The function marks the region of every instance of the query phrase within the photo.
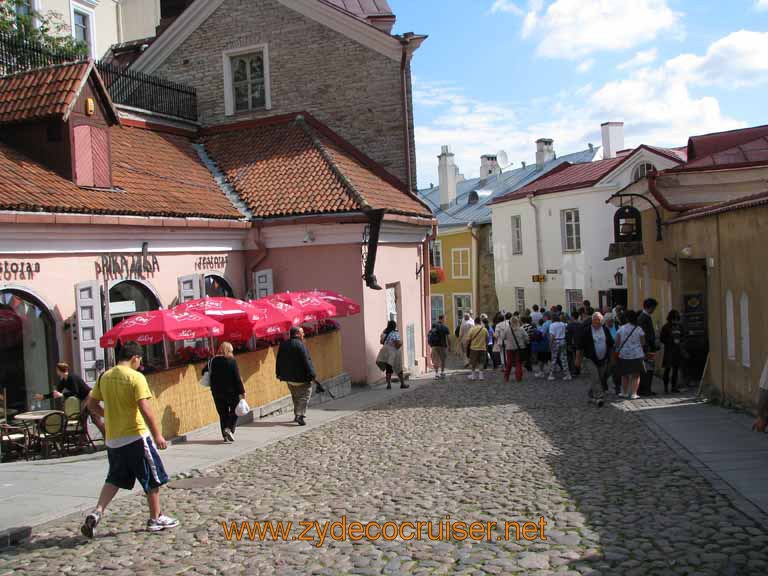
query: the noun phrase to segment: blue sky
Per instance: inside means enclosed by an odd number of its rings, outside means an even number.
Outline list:
[[[469,177],[478,175],[480,154],[505,150],[512,164],[534,160],[536,138],[553,138],[559,156],[585,148],[588,142],[600,145],[600,122],[624,121],[626,148],[643,143],[664,146],[685,146],[689,135],[768,123],[766,88],[768,81],[768,0],[689,1],[675,0],[388,0],[397,17],[396,34],[408,31],[430,35],[412,61],[419,187],[437,184],[437,158],[442,144],[450,144],[462,173]]]

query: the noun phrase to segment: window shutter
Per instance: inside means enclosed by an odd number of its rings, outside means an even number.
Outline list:
[[[201,298],[205,295],[204,282],[204,276],[201,274],[194,274],[192,275],[182,276],[178,278],[178,301],[181,303]]]
[[[81,375],[88,385],[92,387],[95,385],[99,371],[98,361],[104,362],[104,351],[99,344],[99,340],[103,333],[103,321],[101,292],[99,282],[94,280],[80,283],[75,286],[76,296],[76,310],[79,366]]]
[[[274,283],[273,272],[270,268],[254,272],[252,277],[253,281],[253,290],[254,298],[257,299],[274,294]]]
[[[91,132],[92,160],[94,183],[95,186],[101,188],[111,188],[111,170],[110,161],[109,138],[108,133],[106,129],[92,127]]]
[[[74,146],[75,184],[79,186],[94,186],[94,169],[93,160],[91,127],[86,125],[81,125],[74,128]]]

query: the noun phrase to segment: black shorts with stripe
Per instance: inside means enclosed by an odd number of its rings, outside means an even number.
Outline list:
[[[109,470],[106,482],[122,489],[132,490],[137,480],[146,492],[163,485],[169,481],[161,459],[151,437],[147,436],[120,448],[107,448]]]

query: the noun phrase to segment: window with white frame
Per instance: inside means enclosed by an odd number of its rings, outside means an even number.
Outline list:
[[[567,252],[581,251],[580,220],[580,215],[578,209],[561,210],[561,222],[563,250]]]
[[[521,220],[521,215],[515,215],[511,217],[512,246],[512,255],[519,255],[523,253],[522,239]]]
[[[256,110],[271,110],[271,99],[269,58],[267,45],[258,45],[224,52],[223,57],[225,96],[225,114],[229,115]]]
[[[440,240],[430,241],[430,263],[432,267],[439,268],[443,268],[442,255],[442,243]]]
[[[566,306],[564,312],[571,315],[574,310],[578,310],[583,304],[583,293],[581,289],[566,289]]]
[[[750,367],[751,363],[750,344],[749,298],[746,292],[742,292],[740,300],[740,318],[741,362],[743,367]]]
[[[95,47],[95,12],[91,9],[79,4],[71,2],[72,10],[71,14],[72,20],[72,34],[75,40],[87,46],[88,56],[96,58]]]
[[[436,323],[440,316],[444,315],[445,311],[444,302],[444,295],[433,294],[431,297],[431,318],[432,324]]]
[[[14,5],[14,9],[18,19],[27,18],[31,16],[33,12],[33,4],[32,0],[20,0]]]
[[[454,306],[454,326],[459,325],[463,320],[464,313],[472,313],[472,294],[453,294]]]
[[[521,287],[515,287],[515,298],[516,310],[522,314],[526,310],[525,295],[525,289]]]
[[[727,353],[728,360],[736,360],[735,326],[734,305],[734,300],[732,292],[728,290],[725,297],[726,323]]]
[[[637,181],[647,176],[651,171],[655,170],[655,166],[650,163],[643,163],[634,168],[633,174],[633,181]]]
[[[470,248],[457,248],[451,250],[452,262],[452,278],[457,279],[470,279]]]

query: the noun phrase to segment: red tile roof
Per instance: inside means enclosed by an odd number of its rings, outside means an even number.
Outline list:
[[[41,68],[0,78],[0,125],[52,118],[60,118],[66,120],[78,96],[88,77],[92,74],[97,87],[105,99],[115,118],[117,117],[103,83],[94,69],[94,61],[84,61]]]
[[[194,217],[237,219],[243,218],[216,184],[212,176],[200,159],[191,140],[182,136],[137,128],[115,126],[110,129],[114,190],[108,191],[81,188],[49,169],[5,145],[0,143],[0,209],[6,210],[125,215]]]
[[[211,128],[204,131],[202,140],[211,157],[231,185],[257,218],[364,211],[368,209],[382,209],[395,214],[433,218],[430,209],[414,196],[406,192],[402,183],[383,168],[308,114],[292,114],[234,125]]]
[[[691,210],[667,222],[671,224],[734,211],[768,205],[768,191],[764,191],[759,193]]]
[[[688,160],[691,162],[713,154],[733,148],[751,141],[768,136],[768,125],[760,126],[690,137],[688,144]]]
[[[720,151],[699,158],[680,167],[678,170],[683,171],[693,168],[718,167],[726,167],[735,165],[739,165],[763,163],[768,163],[768,136],[764,136],[748,142]]]
[[[536,195],[567,190],[572,190],[591,187],[599,181],[615,168],[624,162],[630,155],[618,157],[604,160],[575,164],[565,162],[545,175],[520,189],[495,199],[492,204],[523,198],[531,194]]]

